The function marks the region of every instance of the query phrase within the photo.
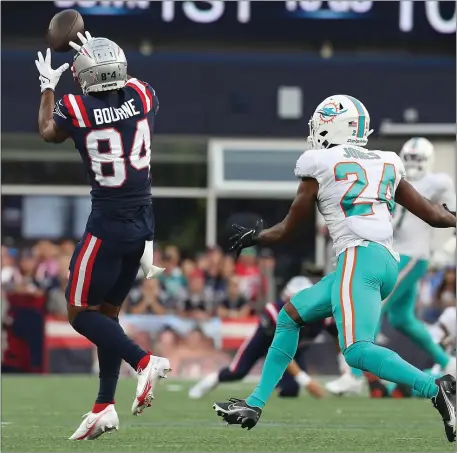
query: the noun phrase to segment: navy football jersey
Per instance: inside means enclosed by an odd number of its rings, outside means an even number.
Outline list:
[[[89,176],[92,188],[91,193],[93,207],[118,209],[151,204],[150,147],[155,115],[158,111],[159,103],[153,87],[132,77],[121,90],[93,95],[66,95],[56,103],[53,116],[58,127],[68,132],[80,154]]]

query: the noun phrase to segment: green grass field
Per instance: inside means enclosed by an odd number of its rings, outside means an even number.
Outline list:
[[[237,426],[225,426],[211,408],[213,400],[234,396],[243,397],[252,388],[252,384],[230,384],[223,386],[202,400],[192,401],[187,398],[188,383],[167,380],[158,387],[153,407],[140,417],[130,416],[130,409],[136,381],[124,378],[119,384],[116,407],[120,418],[120,430],[94,441],[72,442],[67,440],[80,423],[80,416],[90,410],[97,387],[97,379],[93,377],[22,377],[8,376],[2,378],[2,452],[37,452],[41,451],[64,452],[222,452],[312,452],[436,452],[455,451],[455,445],[447,442],[438,414],[427,400],[372,400],[363,397],[343,398],[329,397],[319,402],[304,395],[300,398],[286,400],[273,397],[257,426],[249,432]]]

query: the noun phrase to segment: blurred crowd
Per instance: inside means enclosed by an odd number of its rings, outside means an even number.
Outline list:
[[[182,256],[180,250],[175,245],[168,245],[163,248],[156,247],[154,254],[154,263],[166,269],[159,279],[144,280],[141,269],[123,308],[123,313],[128,314],[172,314],[189,319],[202,320],[214,317],[229,318],[246,317],[255,313],[256,309],[268,299],[269,281],[276,263],[271,252],[264,249],[259,255],[254,248],[244,250],[236,262],[231,255],[224,254],[219,247],[210,248],[193,256]],[[68,281],[70,260],[76,244],[70,240],[63,240],[58,243],[47,240],[40,240],[30,248],[16,249],[2,246],[2,265],[1,276],[3,297],[7,294],[20,293],[46,298],[47,313],[57,316],[66,317],[65,289]]]
[[[182,256],[181,251],[175,245],[168,245],[162,248],[156,247],[154,254],[154,263],[166,269],[159,279],[144,280],[141,271],[123,307],[125,314],[172,314],[189,319],[202,320],[214,317],[229,318],[241,318],[253,314],[274,296],[271,283],[274,278],[275,260],[270,250],[262,250],[259,254],[255,248],[245,249],[236,262],[232,256],[226,254],[218,247],[209,248],[193,256]],[[19,293],[45,297],[47,310],[52,315],[66,317],[65,287],[68,281],[69,263],[76,244],[71,240],[63,240],[58,243],[47,240],[40,240],[31,247],[18,249],[2,246],[1,266],[2,298],[8,293]],[[441,269],[431,269],[423,281],[419,291],[418,310],[428,322],[432,322],[446,306],[456,304],[456,279],[454,266]]]
[[[173,359],[174,367],[179,375],[196,376],[209,372],[217,365],[223,366],[230,359],[226,351],[220,350],[220,326],[218,318],[227,319],[246,318],[260,311],[267,302],[273,301],[276,293],[275,260],[271,250],[245,249],[236,262],[233,256],[225,254],[219,247],[209,248],[194,256],[184,255],[175,245],[168,245],[162,248],[156,246],[154,260],[155,264],[166,269],[159,279],[145,280],[141,270],[122,308],[124,316],[120,320],[127,333],[144,348]],[[63,240],[57,243],[41,239],[31,247],[18,249],[2,246],[2,267],[1,271],[2,293],[2,336],[9,324],[8,301],[12,294],[22,302],[40,298],[48,314],[66,320],[66,307],[65,290],[68,281],[70,260],[76,245],[72,240]],[[456,304],[456,282],[455,267],[441,267],[430,270],[422,282],[418,292],[417,314],[427,322],[434,323],[445,307]],[[153,320],[142,315],[172,315],[173,323],[168,316],[158,317],[165,323],[154,329]],[[97,366],[96,356],[94,352],[94,372]]]

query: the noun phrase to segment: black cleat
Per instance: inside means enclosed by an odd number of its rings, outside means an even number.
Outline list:
[[[239,424],[243,429],[247,427],[248,431],[256,425],[263,410],[257,407],[249,406],[244,400],[235,398],[230,398],[228,402],[217,402],[213,404],[213,408],[220,417],[228,424]]]
[[[456,381],[454,377],[449,374],[435,380],[439,390],[436,396],[432,398],[432,402],[435,408],[438,410],[442,417],[448,442],[454,442],[456,439]]]

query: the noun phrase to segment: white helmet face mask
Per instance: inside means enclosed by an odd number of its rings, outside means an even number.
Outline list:
[[[432,171],[434,162],[434,147],[430,141],[422,137],[414,137],[407,141],[403,146],[400,155],[405,167],[407,180],[417,180],[421,178]]]
[[[369,129],[370,123],[370,117],[364,105],[355,98],[345,95],[335,95],[326,99],[319,104],[309,122],[310,134],[308,138],[308,142],[313,149],[326,148],[331,145],[341,145],[345,144],[349,145],[366,146],[368,141],[368,137],[373,131]]]
[[[74,76],[78,79],[79,83],[84,94],[95,92],[100,92],[120,89],[124,87],[127,79],[127,63],[125,55],[122,49],[114,42],[105,38],[92,38],[82,45],[80,50],[74,58],[73,69]]]

